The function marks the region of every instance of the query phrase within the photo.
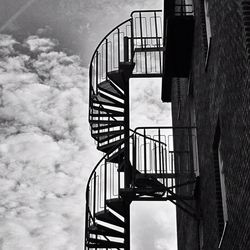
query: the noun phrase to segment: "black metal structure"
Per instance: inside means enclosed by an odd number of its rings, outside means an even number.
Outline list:
[[[194,199],[194,192],[196,180],[193,167],[193,155],[190,148],[190,143],[195,135],[191,127],[147,127],[131,130],[129,124],[129,78],[134,77],[162,77],[164,60],[163,55],[164,50],[163,43],[161,10],[151,10],[149,11],[133,11],[129,19],[117,26],[103,38],[95,51],[90,64],[89,77],[90,81],[89,100],[89,120],[92,137],[97,141],[97,149],[104,153],[103,157],[94,168],[88,180],[86,194],[85,249],[130,249],[130,205],[133,200],[164,201],[169,200],[191,215],[195,216],[193,207],[189,201]]]

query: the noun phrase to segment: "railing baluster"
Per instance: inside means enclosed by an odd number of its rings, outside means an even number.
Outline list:
[[[161,156],[161,142],[160,144],[161,136],[160,129],[158,129],[158,142],[159,140],[158,144],[159,152],[158,151],[159,157],[159,165],[160,175],[162,173],[162,169]]]
[[[106,212],[106,207],[107,193],[107,163],[105,159],[104,168],[104,209]]]
[[[106,66],[105,64],[106,68],[106,73],[105,71],[106,81],[107,79],[108,65],[108,39],[106,39],[106,45],[105,43],[106,47],[105,51],[106,57]]]
[[[97,89],[99,78],[99,62],[98,51],[96,54],[96,80],[95,78],[96,82],[95,84],[96,86],[95,85],[96,90],[96,94],[98,91],[98,87]]]
[[[146,147],[146,131],[144,128],[144,173],[147,174],[147,162]]]
[[[93,214],[95,214],[96,210],[96,173],[95,171],[94,178],[94,188],[93,193],[94,191],[93,204]]]
[[[134,32],[133,28],[134,30],[133,23],[133,18],[131,21],[131,43],[130,47],[131,53],[131,59],[130,57],[131,62],[133,62],[134,52]]]
[[[135,177],[137,168],[136,164],[137,160],[136,153],[136,139],[137,141],[136,136],[135,134],[132,138],[133,142],[133,164],[132,175],[133,173],[132,180],[132,186],[134,189],[135,185]]]
[[[158,171],[157,166],[157,154],[156,150],[157,152],[157,147],[155,141],[154,143],[154,151],[155,165],[155,173],[157,174]]]
[[[128,41],[128,37],[124,37],[124,62],[128,62],[129,60],[129,50],[128,45],[129,47]]]
[[[120,179],[120,171],[118,171],[118,188],[117,186],[118,190],[118,198],[120,198],[120,190],[121,186]],[[119,165],[118,167],[120,167]]]
[[[117,64],[118,62],[118,66],[119,68],[119,64],[121,60],[120,57],[120,30],[118,27],[118,59]]]

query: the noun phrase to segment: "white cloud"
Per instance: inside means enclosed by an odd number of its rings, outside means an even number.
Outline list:
[[[2,250],[28,249],[35,250],[82,250],[83,239],[84,197],[84,183],[95,163],[95,157],[88,159],[87,155],[92,156],[95,149],[87,129],[87,96],[86,91],[87,77],[86,70],[81,67],[79,58],[75,56],[69,56],[62,52],[52,51],[55,45],[54,41],[33,36],[28,38],[21,46],[29,45],[29,49],[25,55],[15,50],[13,45],[17,43],[12,37],[0,35],[0,50],[6,52],[0,64],[0,76],[1,96],[0,115],[1,119],[0,132],[0,219],[1,223],[0,236],[0,245]],[[29,57],[31,51],[36,51],[35,56]]]
[[[49,38],[41,38],[38,36],[35,35],[33,36],[28,37],[26,41],[25,40],[25,44],[29,47],[30,51],[35,52],[48,52],[52,50],[53,50],[56,45],[56,41],[53,41]]]
[[[29,249],[34,250],[82,250],[83,238],[84,212],[84,187],[91,171],[102,155],[95,148],[88,129],[87,112],[88,114],[87,71],[81,67],[79,58],[56,50],[56,42],[36,36],[29,37],[23,43],[19,43],[10,36],[0,35],[0,51],[2,58],[0,65],[0,141],[0,220],[1,224],[0,235],[0,249],[5,250]],[[149,125],[169,125],[171,122],[166,114],[170,107],[160,102],[160,81],[144,80],[131,81],[131,95],[132,123],[133,127]],[[149,229],[153,222],[156,226],[158,221],[165,221],[165,225],[170,224],[169,213],[164,211],[159,217],[153,216],[151,221],[146,224],[149,231],[141,233],[145,217],[137,217],[135,232],[137,242],[134,249],[139,250],[160,249],[158,250],[176,249],[166,243],[166,234],[170,235],[170,242],[174,242],[174,228],[158,225],[154,234]],[[139,214],[149,217],[151,211],[145,206],[144,211]],[[152,238],[151,243],[142,243],[145,238]],[[140,242],[144,248],[138,248]],[[19,45],[17,51],[15,44]]]

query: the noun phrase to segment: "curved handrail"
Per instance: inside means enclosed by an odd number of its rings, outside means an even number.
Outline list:
[[[112,29],[110,32],[105,35],[105,36],[100,42],[96,48],[91,58],[90,64],[91,64],[97,51],[100,47],[101,45],[110,34],[118,28],[124,24],[132,20],[132,18],[130,18],[126,20],[121,23]]]
[[[93,177],[94,174],[96,170],[102,161],[109,155],[118,148],[128,139],[134,135],[130,135],[129,137],[122,139],[122,141],[113,147],[105,154],[104,155],[98,162],[92,171],[90,175],[86,186],[88,187],[92,177]]]
[[[92,171],[90,175],[86,186],[88,187],[92,177],[93,177],[94,174],[96,169],[97,169],[99,165],[104,159],[118,148],[127,140],[133,137],[133,135],[137,134],[138,135],[144,137],[148,139],[156,142],[159,143],[163,144],[165,146],[167,145],[164,142],[158,141],[150,137],[144,135],[136,131],[137,130],[143,128],[152,128],[150,127],[137,127],[135,130],[129,129],[133,134],[132,133],[129,137],[122,139],[122,141],[113,147],[105,154],[104,155],[98,162]]]

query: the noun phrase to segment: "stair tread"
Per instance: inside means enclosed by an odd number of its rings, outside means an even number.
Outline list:
[[[107,152],[112,148],[119,145],[120,143],[121,145],[124,140],[122,139],[120,140],[119,140],[109,143],[99,146],[98,145],[98,150],[105,152]]]
[[[116,96],[122,98],[124,98],[124,94],[119,88],[115,86],[115,84],[110,81],[104,81],[100,83],[99,83],[98,87],[99,89],[108,93]]]
[[[106,106],[120,107],[120,108],[124,107],[124,103],[118,101],[107,96],[103,94],[100,93],[96,95],[92,98],[92,102],[95,104],[108,105]]]
[[[107,75],[109,78],[110,79],[120,88],[123,90],[124,90],[124,82],[122,74],[122,72],[118,70],[113,71],[107,72]]]
[[[99,117],[110,118],[108,117],[112,118],[119,117],[124,117],[124,114],[122,113],[111,113],[111,112],[109,113],[105,112],[107,113],[101,112],[93,112],[93,113],[89,115],[92,117]]]
[[[151,188],[156,190],[157,191],[164,191],[166,189],[165,185],[160,182],[155,178],[150,175],[142,174],[137,174],[135,178],[136,179],[135,182],[136,186],[142,188]]]
[[[122,120],[101,120],[95,119],[97,120],[93,119],[90,119],[90,123],[101,124],[115,124],[119,125],[119,126],[124,124],[124,121]]]
[[[99,141],[100,143],[101,141],[101,143],[111,139],[117,138],[116,137],[124,135],[124,130],[119,130],[121,131],[113,131],[102,133],[100,133],[92,134],[92,137]]]
[[[111,128],[122,127],[124,126],[120,123],[115,124],[117,123],[108,124],[101,124],[93,123],[91,128],[92,128],[93,131],[98,131],[107,129]]]
[[[111,241],[98,239],[90,238],[88,240],[87,246],[91,248],[122,248],[124,247],[124,243],[120,242]]]
[[[124,233],[116,230],[99,224],[94,224],[96,225],[91,225],[89,228],[89,233],[91,234],[104,235],[114,237],[118,237],[122,238],[124,237]]]
[[[110,199],[106,201],[107,206],[119,214],[123,216],[125,215],[124,203],[122,199],[116,198],[112,198],[114,199]]]
[[[115,153],[112,155],[108,157],[107,161],[110,162],[117,163],[121,163],[122,159],[123,161],[124,153],[124,148],[123,148],[121,149],[120,149]]]
[[[121,227],[125,226],[124,225],[124,222],[116,216],[113,214],[108,210],[105,210],[101,211],[95,214],[95,216],[97,219],[102,221],[105,222]]]
[[[98,112],[101,111],[99,112],[104,112],[109,113],[113,115],[114,114],[123,114],[124,116],[124,112],[116,109],[117,110],[112,109],[111,107],[109,108],[104,107],[99,105],[100,106],[93,106],[91,107],[93,111],[94,110]]]

